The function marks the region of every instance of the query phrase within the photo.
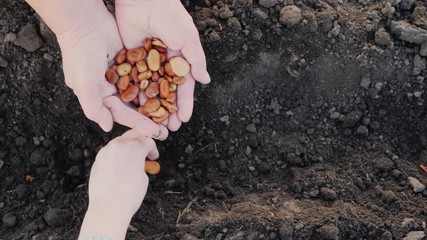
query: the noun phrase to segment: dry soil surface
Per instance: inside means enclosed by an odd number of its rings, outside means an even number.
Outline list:
[[[404,239],[408,240],[425,239],[427,212],[427,173],[418,168],[420,163],[427,164],[426,111],[427,1],[405,0],[378,1],[362,0],[205,0],[191,1],[185,0],[184,4],[194,19],[206,53],[212,83],[206,86],[197,86],[195,108],[191,121],[158,145],[161,155],[162,173],[152,178],[146,200],[132,220],[127,239],[212,239],[216,240],[285,239]],[[98,150],[112,138],[124,132],[125,128],[116,125],[112,133],[104,133],[96,125],[85,118],[76,98],[64,83],[60,52],[54,35],[24,1],[0,0],[0,240],[35,240],[76,239],[87,205],[87,184],[89,171]],[[107,2],[109,9],[114,12],[114,2]],[[31,182],[26,175],[34,177]]]

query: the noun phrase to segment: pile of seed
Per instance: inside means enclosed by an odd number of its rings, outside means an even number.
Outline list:
[[[177,91],[178,86],[185,82],[184,76],[190,72],[190,64],[182,57],[177,56],[169,58],[167,56],[168,48],[164,42],[159,39],[145,39],[142,47],[128,50],[123,48],[114,58],[115,64],[106,73],[106,80],[112,84],[115,84],[118,89],[121,100],[126,103],[131,103],[136,107],[138,112],[150,118],[157,123],[162,122],[168,118],[170,114],[175,113],[178,109],[176,105]]]

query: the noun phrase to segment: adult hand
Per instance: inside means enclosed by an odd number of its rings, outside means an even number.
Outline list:
[[[154,159],[158,158],[159,154],[154,141],[150,138],[141,136],[136,130],[130,130],[123,135],[112,140],[103,148],[98,153],[91,170],[89,184],[89,206],[82,227],[80,234],[80,239],[85,239],[90,236],[107,236],[113,239],[124,239],[128,225],[132,217],[139,208],[145,196],[148,186],[149,180],[144,170],[145,166],[145,158]]]
[[[193,108],[193,99],[195,80],[203,84],[210,83],[210,77],[206,68],[206,61],[204,52],[200,42],[198,32],[191,17],[183,6],[179,0],[116,0],[116,19],[123,42],[126,48],[130,49],[141,46],[144,39],[153,37],[160,38],[172,51],[171,55],[183,55],[191,65],[191,73],[187,74],[185,83],[179,86],[177,94],[177,103],[178,109],[177,113],[171,114],[166,124],[170,130],[175,131],[180,127],[182,122],[188,122],[192,114]]]
[[[66,84],[72,89],[78,98],[84,112],[87,117],[99,124],[104,131],[111,131],[114,121],[118,123],[138,130],[141,134],[159,139],[165,139],[169,131],[163,126],[155,123],[128,107],[115,96],[116,88],[105,80],[105,73],[109,63],[123,46],[114,17],[110,14],[101,0],[77,0],[73,1],[63,0],[52,1],[48,0],[26,0],[39,14],[56,35],[62,52],[63,66]]]

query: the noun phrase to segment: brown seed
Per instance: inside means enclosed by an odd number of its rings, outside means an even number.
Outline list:
[[[145,172],[151,175],[155,175],[159,173],[161,168],[160,169],[160,164],[158,162],[151,160],[146,160],[145,163]]]
[[[126,59],[126,54],[127,50],[125,49],[121,49],[123,50],[120,50],[117,54],[114,59],[117,65],[118,64],[122,64]]]
[[[141,106],[139,105],[139,101],[138,96],[136,97],[132,100],[132,104],[136,107],[137,107]]]
[[[176,75],[175,74],[172,69],[170,62],[167,62],[164,66],[165,73],[170,76],[172,77]]]
[[[158,71],[159,75],[162,76],[164,75],[164,68],[165,67],[161,66]]]
[[[136,48],[134,49],[128,50],[126,54],[127,60],[130,62],[136,62],[141,60],[145,57],[146,53],[144,49],[142,48]]]
[[[116,70],[119,76],[123,76],[128,74],[130,73],[132,68],[131,64],[130,64],[126,62],[124,63],[123,63],[119,65],[118,65]]]
[[[126,90],[128,87],[130,83],[130,77],[129,75],[125,75],[125,76],[120,77],[117,83],[117,85],[118,89],[122,90]]]
[[[160,62],[163,63],[167,60],[167,54],[165,53],[160,53]]]
[[[175,92],[177,89],[177,85],[173,83],[169,83],[169,91],[171,92]]]
[[[145,39],[143,43],[145,51],[148,53],[152,48],[152,40],[147,38],[148,39]]]
[[[172,103],[169,102],[163,99],[160,99],[161,105],[167,109],[169,113],[174,113],[178,110],[177,106]]]
[[[157,82],[160,78],[160,74],[157,72],[152,72],[152,75],[151,80]]]
[[[108,82],[112,84],[115,84],[119,79],[119,77],[116,71],[112,69],[109,69],[106,73],[105,75]]]
[[[190,70],[190,66],[188,62],[183,58],[178,56],[179,57],[173,57],[169,59],[169,61],[171,65],[172,71],[178,76],[185,76]]]
[[[175,92],[171,92],[167,98],[165,100],[171,103],[173,103],[176,99],[176,93]]]
[[[169,117],[169,113],[167,112],[161,117],[152,117],[152,120],[156,123],[160,123],[167,119]]]
[[[164,78],[167,80],[168,80],[169,83],[172,83],[173,82],[173,78],[166,74],[164,74],[163,77]]]
[[[177,76],[173,77],[173,83],[179,85],[183,84],[185,82],[185,78],[183,77],[182,77]]]
[[[140,88],[143,90],[145,90],[148,86],[150,83],[150,81],[146,79],[145,79],[141,81],[140,84]]]
[[[151,49],[148,54],[147,61],[148,66],[150,70],[155,71],[157,71],[160,67],[160,56],[159,52],[155,49]]]
[[[150,70],[146,70],[148,71],[143,72],[140,74],[138,76],[139,81],[140,81],[148,79],[152,77],[152,72]]]
[[[138,78],[139,73],[138,72],[136,66],[133,66],[131,70],[131,75],[130,73],[131,78],[135,83],[139,83],[140,82]]]
[[[159,107],[156,111],[150,112],[149,113],[150,116],[155,117],[160,117],[164,116],[167,112],[165,108],[161,107]]]
[[[145,111],[145,110],[141,105],[137,110],[139,113],[147,117],[152,117],[146,112]]]
[[[150,114],[149,116],[147,112],[145,112],[145,109],[141,106],[135,111],[137,111],[143,115],[147,117],[150,117]]]
[[[147,98],[155,98],[159,93],[159,84],[156,82],[151,82],[145,90],[144,92],[145,92]]]
[[[164,42],[159,39],[153,39],[152,41],[152,45],[157,46],[164,48],[167,48],[167,46]]]
[[[111,68],[112,70],[116,70],[117,69],[117,65],[113,65]]]
[[[167,51],[167,49],[162,47],[157,46],[153,46],[153,49],[155,49],[160,53],[166,53]]]
[[[159,109],[161,105],[160,101],[159,100],[154,98],[155,99],[149,99],[142,107],[144,108],[144,112],[149,113],[151,113]]]
[[[148,69],[147,63],[143,60],[139,61],[137,61],[136,64],[136,66],[138,70],[138,72],[142,73],[143,72],[147,71]]]
[[[159,80],[160,92],[160,97],[163,98],[167,98],[170,92],[169,89],[169,83],[166,79],[162,78],[163,79]]]
[[[139,87],[135,85],[130,85],[126,90],[125,89],[121,95],[121,100],[124,102],[130,102],[137,97],[137,96],[139,92]]]

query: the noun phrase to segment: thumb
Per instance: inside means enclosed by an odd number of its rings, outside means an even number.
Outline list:
[[[93,59],[105,59],[104,55],[100,56],[100,52],[95,47],[84,49],[87,51],[78,51],[71,53],[63,54],[64,70],[65,79],[68,86],[72,87],[75,95],[77,96],[84,113],[86,117],[95,122],[106,132],[111,131],[113,124],[113,118],[110,112],[103,104],[103,97],[113,94],[115,90],[113,86],[108,84],[105,80],[104,72],[107,67],[107,61],[93,61]]]
[[[86,117],[95,122],[106,132],[110,132],[113,127],[113,118],[109,110],[104,106],[102,101],[103,97],[101,96],[100,91],[94,92],[90,91],[90,88],[88,88],[77,92],[75,92],[78,98],[82,108]]]
[[[141,8],[126,6],[121,6],[121,4],[116,4],[116,15],[117,23],[122,40],[124,45],[127,49],[131,49],[143,46],[143,40],[147,38],[153,38],[149,31],[143,19],[146,17],[144,11],[140,12]]]

